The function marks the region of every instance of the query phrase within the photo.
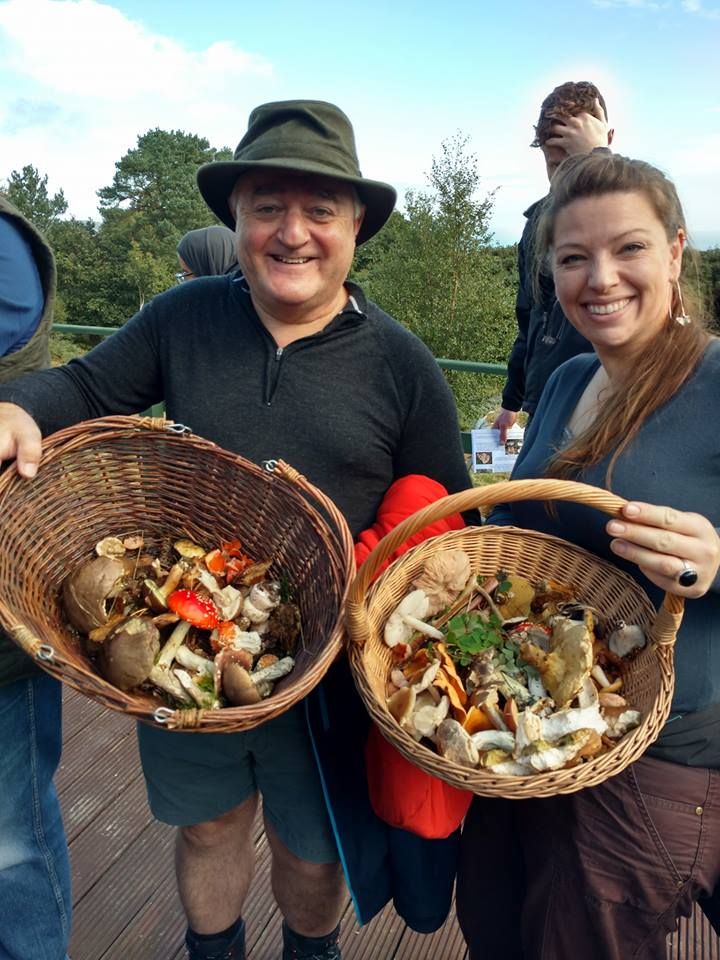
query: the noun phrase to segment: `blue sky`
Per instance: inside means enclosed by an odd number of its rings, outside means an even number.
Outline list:
[[[214,146],[235,145],[245,129],[250,108],[264,101],[302,96],[336,101],[353,119],[363,173],[395,184],[402,199],[406,189],[423,189],[426,173],[443,140],[460,131],[469,137],[485,190],[497,189],[492,225],[497,242],[513,242],[522,230],[522,211],[547,188],[540,152],[528,148],[541,99],[554,85],[569,79],[593,79],[605,95],[616,134],[614,149],[659,164],[677,183],[697,245],[720,244],[720,0],[451,0],[413,3],[408,0],[302,4],[276,0],[249,3],[244,0],[124,0],[103,4],[90,0],[0,0],[0,179],[29,162],[48,175],[51,189],[64,188],[73,215],[95,216],[95,191],[111,181],[115,162],[148,128],[184,129],[207,137]]]

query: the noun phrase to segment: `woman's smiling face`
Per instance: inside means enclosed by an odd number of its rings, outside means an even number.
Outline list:
[[[685,237],[681,229],[670,240],[645,193],[632,191],[610,193],[575,199],[558,212],[553,236],[552,263],[556,294],[565,314],[576,329],[592,343],[601,359],[632,357],[663,330],[668,321],[673,283],[678,280]]]

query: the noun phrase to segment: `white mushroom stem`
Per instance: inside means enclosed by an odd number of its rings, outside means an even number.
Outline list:
[[[170,593],[174,591],[180,582],[186,570],[184,563],[177,563],[172,566],[164,583],[159,588],[161,593],[167,598]]]
[[[479,585],[475,588],[478,595],[482,596],[488,605],[488,607],[493,614],[502,622],[505,618],[495,603],[489,592],[482,586]]]
[[[251,673],[251,677],[257,686],[264,681],[274,681],[290,673],[294,666],[295,662],[292,657],[286,657],[279,660],[267,667]]]
[[[418,589],[408,593],[390,615],[384,629],[384,641],[390,647],[408,643],[412,636],[414,628],[408,622],[406,618],[411,617],[421,621],[428,614],[429,606],[429,599],[423,590]]]
[[[601,688],[603,688],[611,686],[611,682],[600,665],[596,663],[592,668],[591,675],[599,684]]]
[[[408,615],[404,615],[403,618],[408,625],[416,631],[436,640],[443,640],[444,636],[442,632],[436,628],[413,616]]]
[[[168,670],[174,660],[178,650],[183,644],[191,626],[189,622],[181,620],[176,626],[160,652],[160,655],[155,665],[154,670]]]
[[[213,705],[213,699],[212,695],[200,689],[189,674],[185,670],[179,669],[174,669],[173,673],[183,689],[197,705],[203,708],[211,708]]]
[[[160,667],[156,664],[153,668],[148,678],[155,686],[169,694],[175,699],[183,703],[192,703],[191,699],[186,693],[178,680],[168,667]]]
[[[184,667],[201,674],[213,675],[214,669],[214,665],[213,661],[194,652],[189,648],[183,644],[177,650],[175,656],[176,661]]]

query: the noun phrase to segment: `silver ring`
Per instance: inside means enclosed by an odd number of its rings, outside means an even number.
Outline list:
[[[690,566],[686,560],[682,561],[683,568],[677,578],[679,584],[684,587],[691,587],[698,581],[698,574],[696,570]]]

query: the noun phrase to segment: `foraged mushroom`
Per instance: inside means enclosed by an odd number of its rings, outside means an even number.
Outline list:
[[[462,549],[440,552],[426,561],[420,574],[413,582],[413,586],[424,591],[430,602],[429,613],[434,614],[451,604],[465,588],[471,573],[470,561],[468,556]]]
[[[174,698],[181,702],[190,702],[190,698],[172,672],[171,668],[178,650],[183,644],[191,626],[189,622],[181,619],[175,627],[172,633],[162,648],[159,656],[149,675],[148,679],[158,687],[168,693]]]
[[[520,653],[523,660],[537,669],[548,692],[559,708],[566,706],[580,691],[586,678],[593,668],[593,639],[589,625],[591,621],[587,619],[583,622],[573,621],[566,618],[558,618],[553,626],[553,650],[548,654],[533,644],[528,642],[521,644]]]
[[[422,620],[427,616],[429,609],[429,599],[423,590],[416,589],[407,594],[390,615],[384,629],[384,641],[390,647],[394,647],[400,644],[407,644],[415,631],[416,627],[408,623],[406,617],[412,617],[414,624]]]
[[[416,703],[417,695],[415,687],[411,685],[407,685],[399,689],[388,699],[387,704],[388,709],[391,714],[401,726],[405,727],[410,723]]]
[[[66,614],[71,624],[79,630],[86,633],[106,623],[109,611],[107,601],[117,596],[122,590],[125,584],[125,567],[121,560],[111,557],[99,556],[81,565],[63,581],[63,603]]]
[[[477,767],[479,760],[479,752],[472,739],[457,721],[450,719],[444,719],[438,726],[435,739],[440,754],[452,762],[469,767]]]
[[[244,706],[259,703],[261,699],[261,695],[249,672],[237,662],[229,662],[225,667],[222,673],[222,691],[229,703],[235,706]]]
[[[104,538],[96,544],[95,549],[97,556],[113,557],[118,558],[124,556],[126,552],[126,548],[124,544],[119,538],[110,536]]]
[[[612,632],[608,638],[608,646],[613,653],[620,657],[626,657],[638,650],[642,649],[646,643],[646,638],[644,632],[640,626],[633,624],[626,624],[622,621]]]
[[[274,582],[266,582],[253,585],[248,596],[245,600],[243,607],[243,614],[254,624],[259,624],[267,621],[273,608],[280,603],[280,585]]]
[[[154,611],[161,613],[168,610],[167,598],[176,588],[180,582],[185,572],[185,565],[177,562],[170,570],[164,582],[160,585],[148,578],[143,581],[143,594],[145,602]]]
[[[110,635],[100,648],[99,665],[104,677],[115,686],[124,691],[130,690],[147,680],[151,673],[160,649],[160,633],[150,618],[142,617],[135,617],[127,620]]]

